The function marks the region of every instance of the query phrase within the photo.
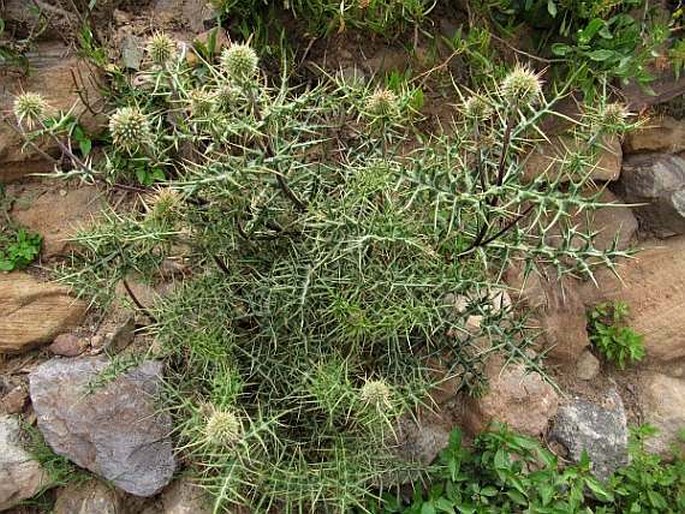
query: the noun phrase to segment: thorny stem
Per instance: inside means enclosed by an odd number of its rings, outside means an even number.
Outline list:
[[[134,293],[128,283],[126,279],[122,279],[123,285],[128,295],[140,311],[147,317],[155,323],[157,323],[157,319],[151,313],[139,300]]]

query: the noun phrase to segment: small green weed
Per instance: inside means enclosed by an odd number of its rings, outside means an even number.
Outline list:
[[[646,355],[643,343],[644,336],[637,333],[629,327],[622,325],[629,314],[628,306],[622,301],[601,303],[588,313],[588,330],[591,342],[602,354],[608,360],[615,363],[621,369],[625,369],[626,363],[634,363],[642,359]]]
[[[557,459],[551,452],[541,447],[537,440],[516,434],[501,426],[492,431],[481,434],[470,449],[463,447],[460,430],[453,431],[448,447],[441,453],[438,461],[426,479],[432,484],[427,491],[415,483],[413,498],[409,502],[387,494],[382,507],[370,506],[369,511],[380,513],[433,514],[442,513],[481,514],[520,512],[560,514],[591,512],[598,514],[640,513],[669,514],[685,512],[685,461],[678,455],[673,462],[666,462],[659,457],[644,452],[644,439],[655,432],[651,427],[640,427],[632,432],[630,449],[631,463],[618,471],[604,484],[591,475],[591,463],[585,454],[578,464],[561,468]]]
[[[11,230],[0,231],[0,271],[8,272],[17,269],[22,269],[28,266],[37,257],[40,252],[42,241],[42,235],[29,232],[24,229],[19,229],[15,231]]]

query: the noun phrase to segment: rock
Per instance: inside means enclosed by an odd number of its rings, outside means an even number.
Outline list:
[[[576,376],[582,380],[591,380],[598,375],[600,368],[600,362],[589,350],[585,350],[581,355],[576,365]]]
[[[584,210],[580,212],[576,211],[567,219],[562,219],[559,223],[565,223],[569,228],[573,228],[582,233],[594,233],[593,244],[596,249],[603,251],[611,249],[615,242],[617,250],[624,250],[630,247],[638,231],[638,222],[630,207],[621,205],[621,201],[610,191],[606,189],[597,196],[597,201],[604,204],[616,204],[602,207],[590,212]],[[550,230],[545,239],[548,244],[557,248],[562,241],[560,226]],[[577,248],[583,248],[586,242],[584,238],[578,237]],[[596,194],[596,190],[588,190],[583,193],[587,196]]]
[[[678,78],[675,77],[671,67],[667,66],[665,70],[654,69],[654,66],[647,66],[648,72],[653,74],[657,78],[650,82],[648,90],[641,84],[636,81],[632,81],[629,85],[622,85],[622,93],[629,108],[633,111],[638,112],[648,107],[669,101],[684,94],[685,92],[685,74],[681,74]]]
[[[677,120],[668,116],[664,116],[651,120],[638,130],[628,133],[625,140],[623,147],[626,154],[645,152],[653,152],[676,153],[681,152],[685,150],[685,121]]]
[[[657,153],[630,155],[625,159],[620,181],[616,185],[616,192],[628,203],[644,203],[648,205],[635,207],[635,212],[644,228],[661,238],[685,233],[685,159],[679,156]]]
[[[172,483],[161,495],[161,500],[164,514],[210,514],[213,512],[211,499],[205,490],[188,478],[182,478]]]
[[[682,307],[685,303],[685,237],[676,237],[660,242],[658,246],[647,247],[634,258],[623,262],[617,268],[618,278],[608,269],[598,270],[595,275],[598,286],[588,282],[579,288],[577,294],[581,296],[586,306],[590,308],[601,302],[619,300],[625,302],[631,310],[628,325],[635,331],[644,335],[644,343],[648,359],[655,361],[670,362],[685,357],[685,312]]]
[[[567,173],[562,170],[560,165],[566,156],[578,151],[582,144],[565,135],[550,136],[550,141],[538,145],[527,157],[524,163],[523,181],[531,181],[541,176],[553,180],[559,177],[562,182],[566,182],[570,180],[580,178],[560,174]],[[621,173],[622,151],[619,139],[615,136],[603,142],[603,147],[599,152],[596,165],[589,173],[590,178],[595,181],[613,181],[618,179]]]
[[[141,40],[131,34],[126,34],[123,38],[120,44],[121,58],[122,67],[131,70],[139,70],[144,57],[143,44]]]
[[[74,236],[77,229],[91,223],[93,219],[102,209],[104,204],[101,193],[94,187],[86,186],[60,191],[52,183],[48,189],[44,185],[40,184],[36,186],[30,185],[26,186],[19,195],[20,199],[25,197],[29,200],[25,202],[16,201],[10,214],[14,221],[32,231],[43,235],[42,258],[48,258],[65,253],[68,249],[68,239]]]
[[[401,418],[395,430],[398,438],[398,452],[401,458],[409,462],[417,462],[427,466],[433,462],[441,450],[447,446],[453,424],[439,415],[427,413],[419,422],[409,417]]]
[[[15,416],[0,416],[0,511],[8,509],[20,502],[33,496],[47,486],[49,482],[47,475],[39,464],[26,450],[21,443],[21,432],[19,418]]]
[[[188,28],[192,31],[199,34],[209,27],[205,27],[206,22],[210,23],[216,20],[216,14],[210,3],[205,0],[156,0],[154,8],[154,16],[157,23],[162,24],[172,24],[177,25],[180,23]]]
[[[464,420],[469,431],[474,435],[486,429],[491,422],[505,423],[515,431],[533,436],[537,436],[544,432],[548,422],[556,413],[559,402],[557,391],[536,371],[528,371],[522,363],[506,364],[502,356],[495,356],[490,358],[485,367],[485,372],[488,379],[488,391],[478,398],[469,398]]]
[[[88,341],[73,334],[60,334],[55,339],[52,344],[48,345],[48,349],[52,354],[68,357],[74,357],[83,353],[88,346]]]
[[[590,345],[586,327],[586,308],[573,280],[566,278],[559,280],[553,270],[542,270],[532,272],[525,278],[521,267],[512,266],[507,272],[506,277],[507,284],[513,289],[516,298],[529,306],[532,311],[532,320],[536,322],[542,334],[538,341],[538,350],[542,351],[556,364],[568,367],[574,366],[581,354]]]
[[[97,85],[100,80],[91,66],[71,55],[69,47],[61,43],[39,43],[35,53],[28,54],[32,72],[18,79],[10,75],[0,77],[0,112],[11,112],[15,95],[25,91],[41,93],[54,110],[71,111],[85,129],[88,134],[98,133],[106,121],[103,116],[93,114],[84,103],[83,99],[93,107],[93,111],[98,112],[102,99]],[[54,171],[54,162],[38,152],[29,148],[22,150],[23,138],[17,133],[5,124],[0,124],[0,183],[10,182],[30,173]],[[53,141],[46,139],[38,142],[41,149],[53,156],[60,156],[60,151]],[[74,76],[78,83],[74,85]]]
[[[52,283],[44,283],[23,272],[14,272],[9,274],[0,274],[0,353],[16,353],[26,351],[53,340],[55,336],[77,325],[86,313],[86,305],[70,296],[65,288]]]
[[[138,496],[150,496],[159,492],[171,479],[176,465],[170,438],[171,422],[168,414],[160,413],[153,402],[159,392],[162,363],[153,361],[147,361],[90,392],[87,387],[109,365],[105,358],[92,357],[72,359],[53,359],[38,366],[30,375],[30,393],[39,428],[54,451],[107,480],[128,493]]]
[[[579,397],[560,407],[554,421],[548,439],[560,443],[568,452],[570,458],[574,463],[578,463],[585,450],[592,462],[592,472],[598,479],[605,480],[618,468],[628,463],[628,436],[627,421],[623,403],[616,390],[610,390],[601,405]]]
[[[91,480],[87,482],[79,484],[71,484],[61,489],[57,494],[57,498],[53,510],[53,514],[124,514],[124,508],[121,496],[112,488],[96,480]]]
[[[5,394],[0,401],[0,413],[13,414],[17,414],[21,413],[26,405],[29,398],[27,387],[24,385],[18,385]]]
[[[685,444],[678,438],[679,434],[685,427],[685,380],[671,377],[658,373],[649,373],[643,379],[643,388],[640,401],[645,423],[651,425],[657,429],[658,433],[646,441],[646,446],[649,451],[665,456],[671,456],[671,449],[674,444],[680,444],[680,449],[685,449]]]

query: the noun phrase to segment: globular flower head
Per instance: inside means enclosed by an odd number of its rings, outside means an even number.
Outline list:
[[[153,221],[168,222],[172,222],[176,220],[181,212],[183,203],[183,198],[179,192],[168,187],[159,189],[156,193],[152,194],[147,197],[148,215]]]
[[[504,100],[511,104],[522,106],[533,106],[539,102],[542,96],[542,82],[538,74],[526,67],[518,66],[503,79],[500,88],[501,94]]]
[[[464,114],[469,120],[476,121],[483,121],[489,119],[493,112],[492,106],[483,98],[477,95],[473,95],[465,101],[462,109]]]
[[[388,89],[379,89],[369,96],[366,102],[366,108],[370,114],[381,117],[388,117],[397,109],[397,98],[394,92]]]
[[[152,139],[152,131],[148,117],[136,107],[124,107],[116,110],[109,119],[109,127],[112,137],[114,145],[132,154],[143,145],[150,143]]]
[[[630,113],[626,107],[626,106],[620,103],[609,103],[600,110],[600,123],[608,127],[622,127],[626,122],[630,115]]]
[[[146,50],[151,60],[156,64],[163,65],[173,58],[176,54],[177,44],[169,35],[162,33],[157,33],[148,40]]]
[[[202,89],[195,89],[190,91],[188,96],[189,104],[189,109],[192,115],[199,117],[206,117],[211,111],[214,99],[213,95],[207,91]]]
[[[220,60],[222,67],[230,79],[240,83],[247,82],[253,79],[257,73],[259,60],[256,52],[249,44],[233,44],[222,52]]]
[[[45,119],[49,107],[47,102],[40,94],[28,92],[21,94],[15,98],[13,108],[14,115],[20,125],[25,125],[29,130],[33,129],[36,125]]]
[[[360,394],[361,400],[367,405],[378,407],[386,407],[390,405],[392,395],[392,391],[385,381],[381,380],[367,380],[361,389]]]
[[[213,444],[223,446],[233,446],[239,442],[243,434],[243,429],[241,420],[235,413],[229,410],[217,409],[212,409],[211,413],[207,419],[203,431],[207,441]]]
[[[240,89],[230,84],[226,84],[217,91],[215,96],[216,98],[216,106],[222,111],[229,111],[235,108],[236,105],[239,104],[242,98],[242,93]]]

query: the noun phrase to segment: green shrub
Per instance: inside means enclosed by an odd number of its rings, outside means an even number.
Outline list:
[[[482,92],[454,91],[455,121],[448,131],[426,135],[417,129],[417,93],[395,78],[392,90],[359,80],[328,77],[306,87],[289,85],[286,77],[271,85],[258,67],[258,56],[248,45],[234,44],[214,61],[202,58],[194,65],[176,53],[149,46],[150,61],[110,118],[111,145],[105,162],[94,169],[79,160],[70,174],[88,181],[137,181],[129,166],[161,167],[166,180],[140,197],[130,212],[109,212],[99,225],[79,233],[80,250],[63,279],[105,302],[120,281],[132,275],[155,281],[166,258],[182,257],[193,263],[191,276],[151,310],[151,327],[168,363],[167,409],[175,416],[178,448],[215,497],[217,511],[242,503],[257,513],[278,507],[285,512],[316,511],[343,512],[366,503],[372,486],[388,487],[426,468],[397,454],[397,421],[432,403],[430,391],[441,379],[457,377],[466,389],[482,386],[481,364],[491,351],[531,363],[524,349],[531,339],[524,320],[494,300],[506,288],[501,276],[514,263],[530,272],[540,265],[558,274],[592,275],[593,266],[611,266],[623,251],[595,249],[592,235],[560,222],[578,210],[592,210],[604,205],[582,193],[605,133],[627,129],[631,123],[615,105],[589,112],[568,133],[579,142],[574,153],[560,157],[558,176],[523,180],[524,156],[543,138],[539,123],[556,115],[553,106],[565,93],[545,99],[538,74],[520,67]],[[467,318],[481,315],[480,329],[467,329]],[[546,234],[558,234],[552,247]]]
[[[640,360],[645,356],[644,339],[643,335],[637,333],[629,327],[622,325],[629,314],[628,306],[622,301],[601,303],[588,313],[588,330],[591,342],[606,359],[616,364],[620,369],[624,369],[627,363],[631,364]]]
[[[685,511],[685,459],[679,454],[671,463],[644,451],[644,437],[655,432],[649,427],[642,427],[632,431],[630,449],[630,464],[614,473],[605,484],[592,477],[590,461],[585,454],[578,465],[561,467],[555,455],[541,447],[537,440],[512,433],[503,426],[477,436],[472,448],[464,448],[459,430],[453,431],[448,447],[442,452],[433,470],[428,474],[427,481],[430,485],[426,492],[420,484],[415,484],[413,499],[407,502],[387,494],[383,506],[379,508],[370,507],[371,512],[419,514],[452,513],[490,513],[527,512],[557,514],[592,512],[599,514],[646,513],[673,514]]]
[[[497,0],[484,3],[485,12],[510,30],[517,26],[528,30],[533,38],[536,52],[543,56],[563,60],[563,65],[556,64],[551,68],[557,78],[566,76],[570,70],[576,71],[576,84],[589,99],[594,99],[603,82],[614,78],[626,83],[631,80],[646,87],[654,78],[649,67],[670,35],[669,24],[657,10],[643,0],[620,0],[609,2],[598,0],[587,1],[563,0]]]
[[[40,252],[42,243],[42,235],[35,233],[31,233],[22,228],[15,230],[5,229],[0,231],[0,271],[8,272],[17,269],[23,269],[33,262]]]

